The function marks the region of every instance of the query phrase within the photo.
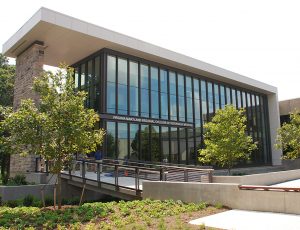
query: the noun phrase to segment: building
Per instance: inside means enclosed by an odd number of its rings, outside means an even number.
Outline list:
[[[101,126],[108,131],[103,149],[105,157],[155,162],[167,162],[177,164],[197,164],[197,150],[203,146],[203,124],[211,118],[217,109],[223,108],[227,104],[233,104],[238,108],[242,107],[246,108],[248,132],[259,144],[259,149],[252,155],[250,165],[281,165],[281,151],[274,148],[276,131],[279,126],[279,113],[277,97],[277,88],[252,79],[183,55],[74,18],[42,7],[33,17],[3,45],[3,52],[7,56],[16,58],[17,72],[15,91],[14,107],[17,108],[21,98],[30,97],[35,98],[29,87],[32,83],[32,77],[37,75],[44,64],[56,66],[63,61],[75,68],[75,78],[76,88],[88,91],[89,95],[86,105],[98,111],[101,117]]]
[[[297,99],[292,99],[281,101],[279,103],[280,117],[280,121],[281,125],[285,122],[290,122],[290,113],[297,111],[299,112],[300,110],[300,98],[295,98]]]

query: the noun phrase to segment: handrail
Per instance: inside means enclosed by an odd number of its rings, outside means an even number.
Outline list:
[[[283,187],[271,186],[249,185],[240,185],[238,186],[240,190],[255,190],[260,191],[258,190],[269,191],[278,191],[295,192],[300,192],[300,187]]]
[[[137,167],[141,169],[144,168],[150,169],[144,166],[149,166],[153,166],[157,168],[161,168],[177,169],[182,170],[183,168],[188,170],[201,171],[214,171],[214,169],[209,166],[201,166],[204,168],[195,167],[195,168],[193,167],[179,166],[164,164],[152,164],[146,163],[144,164],[139,162],[122,160],[117,160],[105,158],[101,160],[104,161],[114,161],[118,162],[121,161],[126,163],[127,164],[112,163],[106,162],[104,163],[103,161],[103,164],[110,165],[116,165],[132,167]],[[78,159],[75,161],[81,161],[93,163],[97,163],[96,162],[95,160],[85,159]],[[139,166],[129,165],[130,164],[139,164],[143,165],[143,166]],[[211,168],[208,168],[209,167]]]
[[[147,164],[129,165],[134,163],[127,161],[122,161],[125,163],[120,165],[120,161],[110,162],[106,162],[107,159],[100,161],[85,159],[76,160],[74,159],[61,174],[68,175],[71,181],[73,177],[82,179],[82,183],[86,183],[86,181],[91,181],[98,182],[98,186],[105,184],[114,186],[115,191],[120,192],[121,188],[135,191],[137,196],[141,196],[142,189],[141,185],[143,180],[154,181],[165,181],[196,182],[205,182],[212,183],[212,173],[213,169],[201,168],[196,168],[162,165]],[[48,167],[46,167],[46,173],[48,173]]]

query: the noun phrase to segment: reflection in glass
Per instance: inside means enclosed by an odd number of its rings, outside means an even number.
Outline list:
[[[158,83],[158,68],[152,67],[151,68],[151,117],[154,118],[159,118],[159,100]]]
[[[95,110],[98,111],[100,110],[100,63],[101,65],[100,61],[100,57],[99,56],[95,58],[95,103],[94,101],[95,105]]]
[[[118,114],[127,115],[128,112],[127,107],[127,85],[119,84],[118,85]]]
[[[232,103],[234,106],[235,108],[237,106],[236,99],[236,93],[235,89],[232,89]]]
[[[93,69],[92,60],[90,60],[87,65],[88,66],[87,71],[87,92],[88,92],[86,104],[88,108],[94,108],[95,89],[94,81],[95,79],[93,75],[92,77],[93,71]]]
[[[213,91],[212,84],[213,83],[209,82],[207,84],[208,97],[208,101],[209,115],[209,120],[213,115],[214,110],[213,101]]]
[[[196,157],[194,145],[194,130],[192,129],[187,129],[188,131],[188,144],[189,164],[195,164],[196,160]]]
[[[126,123],[118,123],[118,159],[128,159],[128,124]]]
[[[178,74],[178,93],[179,113],[179,119],[180,121],[184,121],[186,120],[185,113],[185,95],[184,90],[185,92],[184,76],[182,74]]]
[[[231,97],[231,91],[229,87],[226,87],[226,104],[232,104]]]
[[[220,88],[221,102],[221,107],[222,109],[225,108],[225,103],[226,105],[225,100],[225,89],[223,85],[221,85]]]
[[[78,89],[79,83],[79,77],[78,68],[75,68],[75,74],[74,79],[75,89]]]
[[[80,80],[81,89],[82,91],[85,87],[84,88],[85,85],[85,79],[86,81],[85,76],[85,64],[82,64],[81,67],[81,82]]]
[[[107,81],[114,82],[116,82],[116,58],[112,56],[107,56]]]
[[[200,98],[199,85],[199,81],[198,79],[194,79],[194,104],[195,116],[195,120],[199,120],[201,119],[200,110]]]
[[[241,98],[241,93],[238,89],[236,92],[237,92],[237,104],[238,108],[241,108],[242,107]]]
[[[149,117],[149,77],[148,66],[142,64],[141,67],[141,104],[141,116],[144,117]]]
[[[128,114],[127,101],[127,60],[119,58],[118,59],[118,114],[122,114],[124,115]]]
[[[160,145],[159,130],[159,126],[151,126],[151,161],[154,162],[159,162],[160,160]]]
[[[220,105],[219,90],[219,85],[215,83],[214,84],[214,93],[215,109],[216,111],[221,108]]]
[[[116,153],[115,155],[116,149],[115,150],[116,129],[116,123],[114,122],[107,122],[106,138],[106,156],[109,158],[116,158]]]
[[[150,161],[150,147],[149,130],[149,125],[141,125],[140,143],[141,147],[140,146],[141,151],[140,156],[140,160],[149,161]]]
[[[139,159],[139,154],[138,156],[139,148],[139,125],[137,124],[130,124],[130,154],[129,159],[135,161]]]
[[[184,128],[180,128],[179,131],[179,143],[180,147],[179,152],[180,162],[181,164],[185,164],[187,163],[186,160],[187,155],[186,152],[186,129]]]
[[[170,150],[171,163],[177,164],[179,159],[178,158],[178,133],[177,128],[173,127],[172,126],[170,136],[171,152]]]
[[[176,81],[176,76],[174,72],[169,72],[169,79],[170,97],[170,119],[173,120],[177,120],[177,102]]]
[[[193,104],[192,91],[192,81],[191,77],[187,76],[186,77],[186,98],[187,114],[187,121],[189,122],[193,122],[193,106],[192,108]]]
[[[206,81],[202,80],[201,81],[201,97],[202,103],[201,101],[202,107],[202,118],[203,124],[206,123],[207,119],[207,103],[206,88]]]
[[[247,106],[246,97],[246,93],[244,92],[242,92],[242,104],[243,108],[246,108]]]
[[[139,101],[138,92],[138,63],[130,61],[129,65],[129,73],[130,91],[130,115],[137,116],[138,116],[138,105]]]
[[[115,113],[116,111],[116,96],[115,83],[109,82],[107,82],[107,112],[110,113]]]
[[[165,70],[160,70],[160,78],[161,86],[160,84],[161,90],[161,119],[168,119],[168,85],[168,80],[167,71]]]
[[[166,163],[167,162],[169,162],[169,128],[167,127],[163,127],[161,128],[162,148],[162,161]]]

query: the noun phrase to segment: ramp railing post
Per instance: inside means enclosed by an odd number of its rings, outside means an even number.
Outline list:
[[[118,165],[115,165],[115,185],[116,191],[119,191],[119,185],[118,181],[119,177],[118,179],[119,176],[118,173],[119,175]]]
[[[100,167],[100,163],[97,163],[97,180],[99,183],[100,179],[100,172],[101,174]]]

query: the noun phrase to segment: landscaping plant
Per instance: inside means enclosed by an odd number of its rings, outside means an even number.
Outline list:
[[[278,129],[277,142],[276,147],[279,149],[283,149],[284,154],[282,158],[285,159],[296,159],[300,157],[300,115],[298,111],[294,111],[296,112],[290,114],[290,123],[284,123],[281,128]]]
[[[209,163],[216,164],[222,167],[226,167],[228,170],[228,174],[230,175],[231,168],[240,160],[245,159],[249,159],[249,155],[253,150],[257,148],[256,143],[254,143],[252,137],[247,135],[246,124],[246,117],[244,114],[244,109],[237,109],[232,105],[226,105],[224,109],[217,110],[215,115],[210,122],[204,124],[205,133],[204,136],[204,140],[205,148],[199,150],[199,161],[205,163]]]
[[[35,78],[33,89],[39,96],[39,104],[35,104],[32,99],[23,100],[18,110],[10,113],[6,113],[5,117],[0,123],[0,130],[6,130],[10,135],[5,138],[5,142],[9,143],[14,153],[30,154],[41,155],[43,158],[51,163],[50,172],[57,175],[58,180],[57,193],[58,203],[59,209],[61,206],[61,172],[66,166],[70,165],[75,153],[89,153],[96,150],[97,145],[101,145],[105,133],[103,129],[95,129],[96,123],[99,123],[99,115],[92,109],[88,109],[84,107],[87,93],[83,91],[76,91],[74,88],[73,73],[73,69],[67,66],[63,65],[56,73],[46,72],[41,76]]]

